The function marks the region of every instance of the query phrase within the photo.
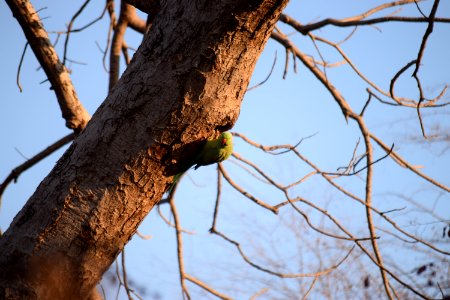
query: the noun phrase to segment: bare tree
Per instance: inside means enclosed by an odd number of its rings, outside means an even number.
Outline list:
[[[217,167],[217,195],[210,233],[232,247],[247,266],[257,273],[277,280],[275,284],[265,276],[261,289],[253,292],[252,299],[272,293],[281,299],[285,297],[320,295],[326,298],[367,295],[398,299],[406,297],[445,298],[449,288],[445,271],[450,253],[446,247],[449,219],[435,208],[443,202],[437,198],[434,207],[402,192],[388,195],[402,199],[392,209],[374,201],[374,171],[381,163],[390,160],[432,187],[437,194],[447,197],[450,189],[440,178],[433,178],[401,156],[393,144],[387,143],[368,126],[366,114],[375,105],[415,110],[419,130],[423,140],[431,139],[423,117],[425,109],[445,109],[447,85],[432,97],[426,94],[421,73],[425,53],[434,28],[439,25],[446,26],[450,19],[438,16],[440,1],[435,0],[428,13],[422,10],[421,1],[403,0],[381,4],[357,15],[342,19],[327,18],[306,24],[282,12],[288,1],[224,1],[212,3],[205,1],[121,1],[118,17],[113,1],[107,0],[102,14],[86,26],[75,28],[75,21],[86,9],[89,0],[83,3],[67,25],[67,29],[55,34],[65,39],[63,54],[58,56],[33,6],[27,0],[6,0],[27,39],[24,53],[29,45],[45,72],[67,125],[73,132],[12,171],[0,186],[0,196],[8,185],[24,171],[50,153],[72,140],[72,144],[37,189],[0,239],[1,258],[0,297],[10,299],[37,298],[100,298],[95,286],[134,234],[144,218],[156,205],[169,204],[173,222],[166,220],[176,231],[179,280],[183,297],[190,300],[189,284],[223,300],[240,296],[229,290],[219,291],[185,269],[183,250],[183,229],[175,201],[176,187],[163,199],[164,194],[181,165],[195,156],[204,140],[232,128],[238,118],[242,99],[248,88],[253,69],[269,37],[285,50],[284,78],[301,63],[331,95],[345,121],[356,128],[359,137],[345,166],[329,171],[303,154],[299,147],[315,137],[306,137],[295,143],[269,146],[254,141],[243,134],[234,132],[235,140],[271,157],[290,156],[309,170],[287,183],[270,175],[263,167],[235,152],[232,159],[243,172],[270,191],[270,199],[259,195],[239,180],[236,172],[221,164]],[[282,209],[291,211],[289,218],[314,235],[315,243],[293,235],[315,257],[307,263],[300,261],[297,268],[288,267],[266,251],[258,250],[256,256],[247,254],[245,245],[220,229],[218,221],[225,185],[271,215],[283,216]],[[343,44],[351,40],[357,29],[391,23],[420,24],[426,25],[415,56],[409,59],[382,84],[377,84],[366,75],[344,50]],[[78,98],[67,70],[67,51],[71,35],[81,31],[103,18],[108,13],[110,21],[103,61],[105,66],[108,52],[109,94],[91,119]],[[339,212],[327,209],[328,204],[298,190],[306,183],[320,181],[326,183],[346,203],[356,208],[361,226],[346,222]],[[338,66],[347,66],[350,73],[365,82],[366,90],[358,105],[353,105],[335,85],[328,73]],[[442,225],[444,233],[439,239],[433,232],[416,232],[398,223],[398,214],[412,214],[417,209],[424,220]],[[143,34],[142,44],[130,60],[124,35],[128,27]],[[417,98],[400,95],[399,81],[410,71],[416,87]],[[321,37],[321,30],[329,27],[350,28],[348,36],[342,41]],[[405,267],[392,252],[396,249],[422,256],[416,265]],[[133,291],[128,284],[124,252],[122,254],[119,282],[131,300]],[[309,39],[316,52],[310,55],[292,38],[292,33]],[[325,46],[339,56],[339,62],[329,63],[324,53]],[[295,280],[298,289],[281,288],[286,280]],[[120,78],[121,55],[128,66]],[[136,8],[147,14],[147,21],[137,17]],[[401,7],[408,7],[411,15],[398,15]],[[347,276],[350,272],[359,274],[360,280]],[[268,78],[255,87],[266,84]],[[258,274],[251,278],[256,283]],[[301,252],[296,258],[305,258]],[[398,204],[408,204],[406,209]],[[276,252],[276,245],[269,252]]]
[[[212,6],[207,3],[169,1],[161,3],[161,9],[142,45],[119,82],[109,85],[114,86],[103,104],[44,181],[1,238],[2,295],[8,298],[58,298],[69,297],[77,299],[88,297],[104,272],[123,248],[145,216],[161,198],[174,172],[171,167],[174,161],[188,159],[198,148],[198,141],[213,135],[214,131],[230,128],[238,116],[239,106],[254,65],[286,1],[243,3],[239,1],[222,3]],[[8,4],[24,30],[34,52],[38,54],[43,47],[52,48],[33,5],[27,1],[7,1]],[[113,41],[119,40],[121,21],[128,25],[126,10],[130,6],[123,2]],[[49,62],[40,59],[49,78],[53,65],[57,70],[64,69],[57,58]],[[51,82],[55,92],[60,84]],[[62,86],[71,85],[67,80]],[[64,73],[57,78],[66,78]],[[69,100],[63,96],[61,102]],[[113,45],[112,62],[115,54]]]

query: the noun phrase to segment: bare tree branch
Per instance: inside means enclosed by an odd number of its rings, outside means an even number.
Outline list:
[[[217,165],[217,186],[216,199],[214,211],[213,216],[213,220],[211,228],[215,228],[217,219],[218,217],[219,206],[221,197],[222,187],[222,176],[219,167],[219,165]]]
[[[310,32],[329,25],[340,27],[349,27],[367,25],[389,22],[410,22],[412,23],[429,22],[428,18],[422,17],[413,17],[391,16],[387,16],[370,19],[365,19],[369,16],[382,10],[393,7],[415,3],[415,0],[404,0],[402,1],[396,1],[380,5],[362,14],[340,20],[331,18],[329,18],[313,23],[304,25],[284,14],[280,15],[280,21],[291,25],[298,31],[304,35],[306,35]],[[434,22],[450,23],[450,18],[435,18]]]
[[[128,26],[134,30],[140,33],[144,34],[146,31],[146,21],[145,21],[137,16],[136,11],[133,8],[132,13],[129,14],[128,19]],[[119,20],[120,22],[120,17]]]
[[[35,9],[28,0],[6,0],[14,16],[20,24],[29,44],[36,56],[39,62],[43,68],[51,84],[51,88],[54,90],[67,127],[77,132],[81,131],[86,125],[90,118],[90,116],[81,103],[78,98],[72,83],[68,72],[64,65],[60,62],[57,54],[51,43]]]
[[[342,259],[332,266],[324,270],[312,273],[282,273],[271,270],[261,266],[255,263],[249,259],[243,251],[239,243],[231,239],[222,233],[218,231],[214,228],[211,228],[210,233],[214,234],[219,236],[228,242],[236,246],[241,256],[247,264],[260,271],[282,278],[292,278],[309,277],[313,277],[322,276],[327,274],[338,268],[350,255],[354,248],[353,246]]]
[[[22,87],[20,83],[20,72],[23,61],[27,48],[29,44],[27,41],[26,43],[23,50],[20,60],[17,72],[16,81],[18,87],[20,92],[22,92]]]
[[[169,202],[171,209],[172,214],[174,218],[175,227],[176,231],[177,249],[177,255],[179,266],[180,283],[182,291],[183,299],[191,299],[190,295],[185,283],[186,275],[184,267],[183,252],[183,248],[182,235],[180,223],[176,206],[174,200],[173,196]]]
[[[158,0],[125,0],[128,4],[133,6],[135,7],[141,11],[154,16],[158,12],[160,8],[160,4]]]
[[[119,79],[120,69],[120,55],[122,51],[123,40],[124,38],[125,32],[128,26],[129,17],[135,9],[135,8],[126,3],[124,0],[121,1],[119,18],[117,23],[114,27],[113,38],[112,38],[110,54],[109,71],[109,92],[114,86]]]
[[[293,44],[287,37],[273,31],[271,37],[280,43],[285,47],[288,48],[295,53],[296,57],[300,59],[305,66],[312,71],[312,72],[320,82],[322,82],[332,95],[341,109],[342,112],[346,120],[347,120],[352,111],[348,104],[343,97],[339,91],[331,84],[323,73],[316,67],[312,61]]]
[[[302,300],[306,300],[307,299],[309,294],[312,290],[319,277],[317,277],[319,276],[315,277],[307,291],[303,297]]]
[[[427,138],[424,127],[420,111],[420,104],[424,101],[424,97],[422,88],[420,80],[418,76],[418,73],[421,63],[425,49],[428,38],[433,30],[433,26],[435,21],[435,17],[439,3],[439,0],[435,0],[428,19],[429,20],[427,29],[423,37],[416,61],[416,66],[412,75],[416,80],[419,92],[419,100],[417,106],[417,112],[418,116],[423,137]]]
[[[264,288],[262,289],[256,293],[251,296],[250,300],[255,300],[260,296],[265,293],[269,290],[268,288]]]
[[[225,300],[232,299],[232,298],[217,291],[212,288],[208,285],[196,278],[195,278],[188,274],[185,274],[185,279],[188,280],[193,283],[200,287],[219,298]]]
[[[128,285],[128,281],[127,276],[125,258],[125,249],[123,249],[121,255],[122,274],[124,287],[127,294],[129,300],[131,300],[133,299],[131,295],[131,290]]]
[[[391,286],[388,278],[384,268],[383,258],[382,258],[376,238],[375,228],[370,207],[372,207],[372,201],[373,165],[374,161],[373,156],[373,150],[370,137],[370,133],[362,117],[358,116],[356,119],[362,134],[367,152],[366,159],[367,172],[366,173],[365,198],[366,210],[366,215],[367,223],[371,239],[372,247],[379,267],[385,290],[386,294],[390,299],[394,299],[393,292],[395,296],[395,291]]]
[[[67,27],[67,32],[65,41],[64,46],[63,60],[61,64],[66,65],[67,55],[69,39],[70,35],[72,31],[72,27],[76,18],[81,14],[87,5],[90,1],[91,0],[86,0],[79,9],[73,16],[70,21]]]
[[[266,83],[272,74],[273,71],[276,64],[277,58],[277,53],[275,52],[274,60],[271,68],[266,78],[257,84],[251,87],[247,88],[247,91],[245,92],[248,92],[263,85],[265,83]]]
[[[427,20],[428,22],[428,26],[422,40],[419,52],[418,53],[416,60],[416,66],[412,76],[416,77],[420,67],[423,56],[428,38],[432,32],[433,30],[433,26],[436,18],[435,17],[440,0],[435,0],[432,7],[430,14]]]
[[[219,169],[221,173],[230,185],[246,197],[254,202],[260,206],[276,214],[278,213],[278,209],[273,206],[270,205],[248,193],[248,192],[244,190],[235,183],[221,165],[222,164],[217,164],[219,165]]]
[[[412,199],[399,197],[400,203],[378,205],[374,191],[374,174],[379,168],[377,163],[389,156],[400,166],[409,170],[447,193],[450,188],[423,173],[404,159],[391,147],[375,136],[366,123],[365,115],[375,106],[373,99],[393,107],[406,107],[416,109],[423,137],[427,138],[422,118],[422,108],[434,108],[447,106],[450,102],[441,101],[448,90],[446,85],[434,98],[425,96],[421,81],[418,75],[427,43],[435,25],[439,23],[450,23],[450,19],[436,17],[439,0],[434,0],[429,17],[424,14],[418,4],[419,0],[398,0],[376,6],[358,15],[341,19],[326,18],[306,25],[283,13],[279,20],[294,29],[295,33],[285,34],[276,26],[270,36],[285,48],[284,79],[293,63],[293,70],[297,73],[297,58],[315,76],[336,102],[346,121],[354,120],[359,137],[349,161],[333,168],[337,172],[328,172],[309,160],[298,147],[304,139],[293,145],[289,144],[268,146],[257,143],[239,133],[232,134],[269,155],[289,154],[306,167],[289,182],[284,182],[254,162],[234,152],[232,162],[265,185],[270,192],[270,200],[281,198],[278,204],[272,205],[250,193],[238,180],[240,173],[228,173],[222,164],[217,164],[217,193],[210,232],[236,247],[244,262],[264,275],[268,274],[280,278],[295,278],[312,277],[310,281],[300,287],[300,294],[305,299],[322,286],[332,286],[332,277],[340,277],[347,269],[338,267],[352,255],[370,259],[370,264],[360,264],[364,288],[368,292],[369,285],[377,285],[377,290],[391,300],[413,295],[428,300],[438,289],[423,287],[407,268],[400,266],[385,247],[395,240],[395,247],[410,247],[417,253],[427,255],[437,260],[450,255],[440,238],[424,236],[416,227],[409,229],[401,221],[404,215],[419,211],[434,219],[418,225],[448,222],[436,210],[438,200],[428,206]],[[308,265],[308,269],[320,271],[308,273],[282,273],[280,264],[271,254],[261,254],[266,263],[260,264],[249,256],[242,244],[217,230],[220,203],[223,196],[223,179],[236,191],[261,207],[277,215],[282,208],[296,213],[294,221],[300,220],[308,232],[319,237],[317,244],[327,241],[332,241],[331,249],[344,257],[335,263],[322,257],[320,251],[313,251],[317,264]],[[384,86],[372,80],[353,60],[341,45],[350,40],[361,26],[372,26],[381,31],[376,25],[389,22],[420,23],[428,24],[416,57],[398,70],[394,70],[395,75]],[[49,63],[57,66],[61,65],[62,71],[68,73],[63,64],[73,61],[67,57],[69,37],[72,33],[81,31],[101,19],[108,9],[110,19],[105,50],[101,49],[105,70],[109,69],[109,92],[117,84],[120,73],[120,56],[123,55],[126,64],[130,63],[129,47],[124,37],[128,27],[142,34],[147,32],[160,8],[159,0],[121,0],[120,13],[117,21],[113,0],[107,0],[102,15],[78,29],[73,29],[75,20],[83,11],[90,0],[86,0],[68,23],[66,31],[56,32],[55,46],[61,35],[66,34],[62,65],[57,58]],[[179,278],[183,299],[191,299],[186,280],[221,299],[231,299],[185,271],[182,234],[189,232],[181,228],[180,222],[174,198],[176,186],[161,200],[157,208],[162,220],[175,229],[176,235]],[[363,228],[356,228],[317,198],[311,200],[297,193],[305,190],[302,183],[314,183],[321,180],[339,191],[338,196],[355,205],[362,213]],[[348,65],[351,74],[367,86],[368,97],[355,105],[359,108],[354,111],[343,93],[334,84],[330,68]],[[413,66],[412,76],[416,82],[419,98],[410,98],[394,94],[401,77],[410,72]],[[0,197],[9,183],[17,178],[22,172],[45,156],[46,149],[11,172],[0,186]],[[337,27],[350,27],[342,40],[336,41],[323,38],[318,31],[330,25]],[[122,285],[130,300],[135,293],[128,285],[124,252],[122,252],[122,275],[116,263],[116,271],[119,282],[118,296]],[[37,14],[26,0],[7,0],[8,4],[21,3],[26,9],[22,22],[35,18],[46,36]],[[314,47],[312,55],[302,52],[301,47],[297,47],[292,36],[299,37],[296,32],[306,36],[306,41]],[[414,4],[421,16],[398,16],[401,6]],[[164,216],[160,208],[162,203],[169,203],[174,223]],[[269,73],[263,81],[246,91],[251,90],[267,82],[275,68],[277,57],[276,53]],[[20,72],[28,42],[24,48],[17,72],[17,84],[21,92]],[[252,300],[264,293],[270,294],[277,291],[265,287],[251,296]],[[137,16],[135,7],[148,14],[147,22]],[[343,276],[341,286],[355,282]],[[375,150],[381,149],[386,153],[377,159]],[[338,56],[329,61],[325,50]],[[450,230],[445,227],[442,235],[450,237]],[[363,150],[358,149],[361,135],[363,139]],[[444,291],[436,280],[440,293],[444,298]],[[45,68],[45,64],[36,53],[40,64]],[[71,140],[75,138],[73,134],[63,138]],[[315,248],[305,242],[308,251]],[[105,59],[110,54],[108,69]],[[368,19],[376,13],[384,15]],[[30,34],[24,29],[28,41]],[[55,83],[48,76],[53,88]],[[34,52],[36,47],[29,43]],[[350,181],[356,185],[349,186]],[[352,252],[355,247],[358,253]],[[327,297],[333,299],[334,294]]]
[[[12,170],[5,180],[0,184],[0,207],[1,205],[1,199],[4,192],[6,188],[12,181],[16,182],[21,173],[22,173],[54,152],[74,139],[75,135],[73,132],[57,141],[22,164]]]
[[[386,145],[378,138],[374,135],[370,134],[371,139],[372,139],[386,152],[390,152],[390,156],[394,159],[395,162],[401,166],[410,170],[419,176],[423,178],[434,185],[448,192],[450,192],[450,188],[426,175],[419,170],[417,168],[410,164],[406,161],[398,154],[394,151],[389,151],[391,149]]]
[[[307,175],[313,176],[309,174],[316,174],[321,176],[331,185],[348,197],[369,208],[384,219],[397,230],[406,236],[412,239],[416,242],[424,245],[435,251],[446,255],[450,255],[449,251],[442,250],[427,242],[414,236],[403,229],[391,219],[387,217],[385,213],[368,204],[362,199],[346,190],[334,182],[333,176],[330,176],[328,172],[323,171],[304,156],[295,148],[299,145],[289,145],[265,146],[255,142],[243,135],[235,132],[234,135],[239,137],[249,144],[256,148],[260,149],[265,152],[271,154],[274,149],[279,150],[284,148],[288,151],[292,151],[295,155],[311,167],[314,171]],[[297,197],[293,199],[288,198],[291,202],[301,201],[318,211],[332,220],[331,216],[327,212],[303,198]],[[375,137],[371,134],[371,138],[385,151],[391,154],[389,155],[395,159],[401,158],[393,151],[393,149],[383,144],[379,144],[380,140]],[[401,162],[408,163],[402,159],[402,161],[396,161],[403,167],[407,167]],[[284,202],[274,206],[279,208],[287,204]],[[358,238],[355,240],[368,240],[368,238]],[[334,178],[338,178],[342,175],[337,174]],[[337,225],[340,226],[336,221],[332,221]],[[289,187],[288,186],[284,188],[284,191]],[[345,231],[342,226],[341,230]],[[409,167],[413,168],[415,167],[411,166]],[[353,238],[349,239],[353,241]]]

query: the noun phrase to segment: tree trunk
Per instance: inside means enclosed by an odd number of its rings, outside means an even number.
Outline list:
[[[161,10],[126,71],[87,125],[37,189],[0,239],[0,299],[87,299],[103,274],[133,235],[145,216],[162,197],[176,171],[178,163],[193,157],[198,150],[199,142],[233,126],[239,114],[240,105],[255,64],[287,0],[215,1],[168,0],[161,3]]]

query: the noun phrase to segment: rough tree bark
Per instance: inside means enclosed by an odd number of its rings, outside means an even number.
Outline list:
[[[163,195],[177,169],[177,163],[193,156],[198,149],[199,142],[221,131],[231,128],[238,117],[241,102],[255,64],[287,0],[259,0],[247,1],[235,0],[213,1],[169,0],[161,2],[161,10],[128,68],[88,124],[40,185],[0,240],[0,298],[17,299],[82,299],[87,298],[105,271],[130,239],[143,219]]]

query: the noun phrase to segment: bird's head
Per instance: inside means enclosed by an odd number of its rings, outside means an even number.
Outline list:
[[[229,132],[223,132],[220,136],[219,138],[220,144],[224,147],[231,144],[232,142],[232,134]]]

